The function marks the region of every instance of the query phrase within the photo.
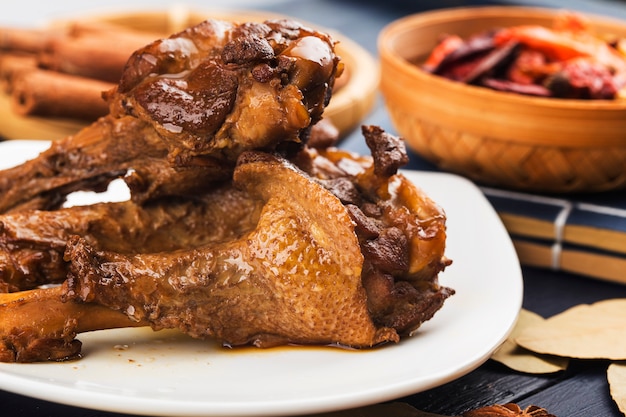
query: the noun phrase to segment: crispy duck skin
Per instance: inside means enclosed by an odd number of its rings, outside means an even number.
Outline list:
[[[191,198],[171,198],[151,201],[142,205],[129,201],[70,207],[52,211],[28,210],[0,215],[0,292],[12,292],[33,289],[37,286],[62,283],[66,279],[68,265],[63,259],[66,243],[72,235],[78,235],[95,248],[122,253],[144,253],[168,251],[185,248],[189,249],[213,242],[236,238],[250,227],[249,221],[260,207],[259,203],[227,183],[207,193]],[[248,218],[242,213],[252,213]]]
[[[306,141],[312,124],[319,120],[330,98],[335,76],[340,74],[339,58],[334,54],[334,41],[327,35],[286,20],[241,24],[210,20],[165,39],[159,40],[137,51],[130,57],[117,88],[103,94],[110,105],[110,113],[76,134],[54,143],[51,148],[27,163],[0,172],[0,213],[24,209],[53,209],[59,207],[68,193],[77,190],[102,190],[112,178],[126,176],[135,201],[144,201],[161,196],[193,194],[210,187],[212,182],[229,179],[240,152],[254,149],[291,151],[301,148]]]

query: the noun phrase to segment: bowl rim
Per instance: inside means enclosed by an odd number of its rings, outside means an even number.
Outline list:
[[[521,13],[528,13],[540,18],[555,16],[563,9],[555,9],[536,7],[498,6],[471,6],[467,7],[455,7],[417,13],[405,16],[387,24],[379,33],[377,42],[380,58],[386,60],[390,63],[415,77],[432,82],[440,83],[446,88],[474,95],[478,98],[485,100],[508,102],[512,104],[520,104],[540,106],[552,109],[575,110],[581,110],[626,111],[626,99],[618,100],[596,100],[564,99],[529,96],[492,90],[484,87],[465,84],[426,72],[417,65],[411,63],[395,51],[393,43],[397,36],[405,34],[416,29],[419,24],[457,20],[473,19],[489,17],[516,17]],[[626,21],[603,16],[585,13],[584,16],[590,21],[623,26],[626,33]]]

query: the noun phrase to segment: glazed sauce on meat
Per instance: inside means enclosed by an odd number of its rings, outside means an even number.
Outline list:
[[[295,79],[296,85],[303,87],[310,83],[316,85],[326,80],[333,70],[334,66],[331,51],[327,43],[316,37],[312,36],[307,36],[298,40],[282,53],[285,55],[298,58],[298,62],[296,65],[298,69]]]

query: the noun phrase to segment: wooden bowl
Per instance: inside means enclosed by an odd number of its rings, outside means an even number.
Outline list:
[[[337,53],[345,64],[346,71],[337,81],[337,89],[324,113],[324,117],[330,119],[337,128],[342,136],[353,130],[374,107],[378,93],[379,77],[379,67],[375,59],[361,46],[340,33],[324,28],[316,28],[329,33],[338,41],[336,49]],[[79,18],[83,22],[94,21],[121,25],[125,27],[168,36],[209,18],[236,21],[258,21],[277,18],[287,18],[287,16],[258,11],[244,10],[212,10],[204,11],[192,10],[180,5],[166,10],[144,11],[88,16],[82,16],[52,23],[57,26]],[[30,116],[26,117],[18,116],[12,112],[9,97],[0,93],[0,117],[3,121],[0,125],[0,138],[11,139],[43,139],[52,140],[71,135],[89,123],[88,122],[66,119],[59,119]],[[303,22],[312,27],[316,26]]]
[[[537,24],[550,27],[558,10],[504,6],[450,9],[411,15],[393,22],[381,31],[378,42],[381,65],[381,90],[393,124],[413,150],[442,169],[464,175],[480,183],[508,188],[555,193],[601,191],[626,187],[626,100],[571,100],[523,96],[455,82],[423,71],[413,63],[424,61],[443,33],[455,34],[466,37],[488,29],[525,24]],[[588,16],[593,30],[600,34],[613,34],[626,37],[626,23],[596,16]]]

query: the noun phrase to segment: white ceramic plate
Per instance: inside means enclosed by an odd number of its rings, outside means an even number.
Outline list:
[[[406,175],[434,198],[447,212],[449,233],[447,254],[455,262],[440,276],[440,283],[455,288],[456,294],[447,301],[442,309],[412,337],[397,344],[373,350],[349,351],[331,348],[224,349],[212,343],[192,340],[171,332],[155,332],[145,329],[108,330],[82,335],[84,358],[76,362],[32,364],[0,364],[0,389],[46,400],[94,409],[135,414],[167,416],[230,416],[291,415],[329,411],[367,405],[416,393],[442,384],[464,375],[483,363],[508,335],[517,317],[522,301],[522,280],[518,259],[507,233],[494,210],[476,186],[461,177],[445,174],[406,171]],[[40,142],[12,141],[0,145],[0,164],[9,165],[36,154],[45,145]]]

